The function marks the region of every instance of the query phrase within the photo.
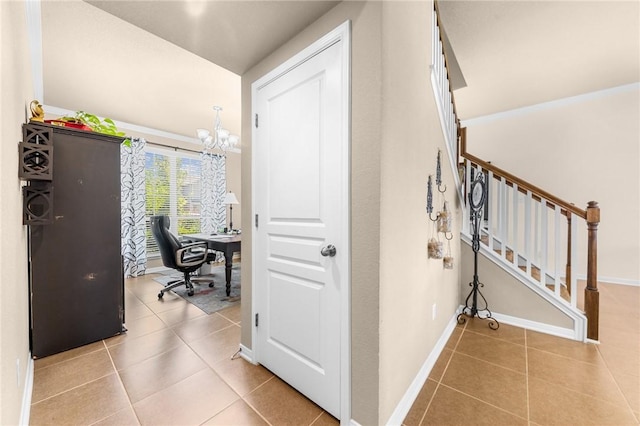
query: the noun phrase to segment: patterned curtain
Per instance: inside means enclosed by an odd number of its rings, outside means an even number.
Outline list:
[[[121,248],[124,259],[124,272],[126,277],[144,275],[146,268],[145,199],[145,140],[141,138],[132,138],[130,148],[121,144]]]
[[[226,207],[223,203],[226,190],[226,158],[220,155],[207,153],[202,153],[201,204],[201,233],[212,233],[224,227],[226,223]]]

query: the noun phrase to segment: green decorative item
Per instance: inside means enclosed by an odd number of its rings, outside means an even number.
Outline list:
[[[115,136],[125,136],[125,132],[119,131],[112,119],[108,118],[101,119],[97,116],[83,111],[77,111],[74,116],[64,116],[56,121],[61,121],[85,125],[95,132]],[[127,138],[123,141],[123,145],[130,146],[131,142],[129,138]]]

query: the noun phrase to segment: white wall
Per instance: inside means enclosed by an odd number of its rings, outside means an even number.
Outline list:
[[[22,138],[21,125],[26,122],[28,107],[33,95],[27,40],[25,2],[2,2],[0,4],[0,211],[0,281],[0,425],[14,425],[20,422],[29,358],[29,318],[27,264],[26,227],[22,225],[22,208],[21,183],[18,178],[18,165],[17,144]]]
[[[514,174],[553,194],[584,209],[591,200],[598,201],[601,209],[601,222],[598,229],[598,273],[600,280],[628,283],[640,283],[640,148],[640,83],[603,91],[473,120],[466,123],[468,130],[468,152]],[[582,220],[578,225],[578,274],[586,275],[586,226]]]

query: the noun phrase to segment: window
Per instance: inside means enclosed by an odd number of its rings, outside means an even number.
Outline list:
[[[150,229],[150,217],[156,215],[169,215],[171,224],[171,231],[178,234],[200,233],[201,201],[201,158],[196,154],[161,149],[147,146],[145,152],[146,217],[147,251],[148,256],[158,255],[159,251]]]

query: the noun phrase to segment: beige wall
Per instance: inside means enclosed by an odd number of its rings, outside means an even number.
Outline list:
[[[120,19],[83,1],[42,1],[43,61],[45,72],[45,104],[74,111],[82,110],[128,123],[195,138],[196,128],[212,128],[215,117],[212,105],[223,106],[221,114],[222,125],[232,133],[240,135],[240,77],[200,57]],[[234,191],[239,199],[241,194],[240,153],[227,153],[227,177],[228,189]],[[200,145],[124,129],[128,135],[142,137],[151,142],[198,150]],[[234,207],[234,227],[241,227],[241,204]],[[73,48],[68,48],[72,39]]]
[[[570,102],[541,105],[537,108],[468,126],[468,151],[582,208],[591,200],[599,201],[601,209],[601,221],[598,232],[598,275],[602,277],[640,282],[640,220],[640,107],[640,86],[582,97]],[[578,225],[579,235],[578,245],[579,253],[578,274],[586,275],[586,226],[582,220]]]
[[[242,150],[242,185],[243,223],[251,223],[251,84],[256,80],[348,19],[352,20],[352,100],[351,217],[352,274],[351,278],[352,318],[352,417],[362,425],[378,424],[378,346],[379,248],[381,105],[381,67],[380,63],[381,45],[381,2],[343,2],[242,76],[243,133]],[[246,226],[243,235],[242,276],[243,324],[251,324],[251,230]],[[242,344],[251,348],[251,327],[242,327]]]
[[[380,401],[379,414],[380,424],[386,422],[429,355],[458,306],[460,250],[459,245],[460,215],[452,170],[446,157],[446,150],[430,81],[431,35],[430,29],[432,2],[383,2],[383,54],[383,138],[381,148],[380,275]],[[444,270],[442,260],[427,259],[427,241],[433,234],[433,226],[426,214],[426,184],[429,174],[435,175],[438,148],[443,152],[443,182],[449,187],[443,197],[434,196],[435,203],[447,199],[454,214],[454,237],[450,244],[456,267],[452,270]],[[436,306],[436,317],[432,319],[432,308]],[[434,206],[437,211],[442,208],[442,203]]]
[[[525,285],[516,279],[480,252],[478,259],[479,281],[486,285],[480,290],[489,303],[489,308],[493,313],[501,314],[562,328],[569,329],[574,329],[573,320]],[[462,261],[460,287],[461,285],[460,302],[461,306],[465,304],[465,300],[470,290],[469,283],[473,282],[473,272],[474,262],[472,249],[468,244],[462,243],[461,253]]]
[[[458,305],[459,291],[458,269],[444,271],[441,261],[428,261],[426,247],[431,227],[425,213],[427,175],[435,172],[437,148],[445,149],[428,75],[430,2],[413,2],[391,3],[375,2],[343,2],[243,76],[243,149],[242,168],[244,221],[250,223],[251,181],[251,83],[346,20],[352,19],[352,60],[351,203],[352,393],[352,418],[364,425],[382,424],[386,422],[434,346]],[[251,282],[250,231],[245,228],[242,272],[243,324],[251,324]],[[450,187],[446,197],[455,211],[453,253],[459,261],[459,213],[453,191],[453,174],[444,162],[444,180]],[[251,347],[251,327],[243,327],[242,344]],[[435,320],[430,319],[434,302],[439,310]]]
[[[29,356],[29,321],[27,265],[26,227],[22,225],[22,209],[21,184],[18,178],[17,144],[22,138],[21,124],[25,122],[29,103],[33,97],[33,90],[28,53],[25,7],[24,2],[4,2],[0,3],[0,210],[0,269],[1,273],[0,310],[0,425],[14,425],[19,423]]]

